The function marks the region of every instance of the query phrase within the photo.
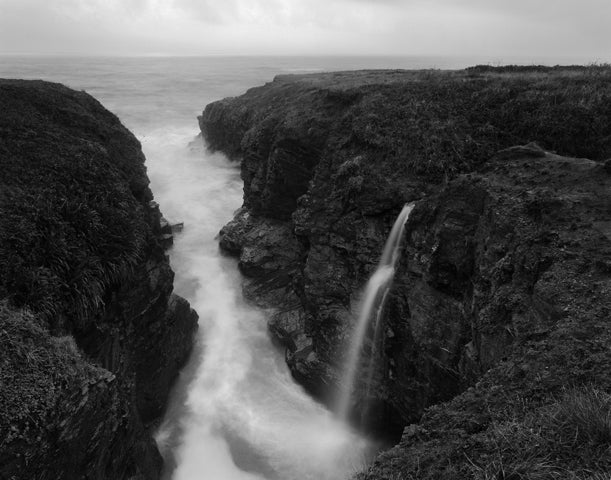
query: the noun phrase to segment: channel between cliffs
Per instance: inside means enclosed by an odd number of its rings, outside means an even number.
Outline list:
[[[553,404],[566,386],[590,385],[607,393],[611,387],[609,341],[610,271],[611,166],[604,160],[611,156],[610,71],[604,67],[476,67],[462,71],[370,71],[284,76],[237,97],[209,104],[198,121],[208,146],[241,163],[245,204],[220,232],[220,247],[238,257],[248,298],[273,310],[269,330],[286,348],[286,358],[294,377],[317,397],[330,402],[342,382],[341,367],[354,321],[353,307],[378,258],[393,221],[406,202],[417,202],[406,226],[406,238],[385,315],[383,371],[374,389],[378,401],[368,428],[401,440],[398,446],[381,455],[364,478],[412,478],[474,478],[498,450],[494,430],[510,417],[518,424]],[[567,468],[585,468],[589,460],[581,454],[557,460]],[[363,398],[357,385],[352,407],[358,410]]]

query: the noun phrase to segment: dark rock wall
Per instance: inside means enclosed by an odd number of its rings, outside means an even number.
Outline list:
[[[401,396],[401,406],[409,411],[463,393],[426,411],[419,424],[407,428],[399,445],[384,453],[362,478],[452,478],[484,478],[483,475],[544,475],[548,478],[586,478],[593,472],[609,472],[611,461],[608,443],[581,440],[579,432],[584,426],[569,426],[567,438],[556,433],[562,421],[554,407],[567,391],[585,386],[608,394],[611,390],[611,325],[608,318],[611,305],[611,237],[606,226],[611,215],[611,176],[603,170],[603,163],[548,154],[534,159],[515,149],[493,158],[487,167],[477,174],[459,176],[436,194],[419,203],[409,220],[406,250],[391,303],[388,328],[395,332],[387,345],[392,362],[390,390]],[[597,415],[608,416],[609,403],[599,414],[579,402],[576,414],[596,423]]]
[[[185,300],[173,294],[173,274],[164,251],[168,233],[148,186],[144,158],[137,140],[120,123],[118,119],[87,94],[44,82],[1,80],[0,85],[0,215],[0,285],[2,333],[0,355],[0,477],[10,479],[82,478],[93,479],[158,479],[162,461],[148,429],[163,412],[172,383],[190,351],[198,317]]]
[[[553,187],[537,193],[527,183],[542,187],[551,179],[563,182],[563,164],[534,146],[518,147],[490,160],[501,149],[538,140],[547,150],[602,160],[611,153],[609,141],[611,78],[607,69],[538,69],[513,73],[472,70],[457,72],[359,72],[281,77],[242,96],[209,104],[199,121],[208,145],[243,163],[244,207],[221,232],[220,245],[240,258],[240,267],[248,278],[245,291],[255,301],[277,308],[269,328],[287,347],[287,360],[295,377],[316,395],[330,395],[339,384],[338,369],[353,320],[350,308],[376,264],[393,221],[405,202],[421,199],[408,222],[408,239],[387,309],[384,356],[375,392],[382,404],[379,416],[384,429],[418,420],[427,405],[450,399],[510,355],[517,334],[507,322],[530,323],[541,333],[557,318],[555,306],[533,290],[538,277],[548,268],[547,247],[533,223],[559,215]],[[529,182],[510,184],[501,210],[499,194],[484,183],[502,175],[508,183],[524,175]],[[490,178],[457,175],[489,167]],[[513,196],[530,202],[511,207]]]

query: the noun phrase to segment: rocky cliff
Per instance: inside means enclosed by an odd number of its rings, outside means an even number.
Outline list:
[[[418,201],[407,225],[406,243],[386,312],[385,346],[377,378],[373,424],[387,431],[418,421],[428,406],[441,405],[428,410],[420,426],[405,430],[401,444],[384,456],[369,474],[370,478],[439,478],[456,465],[457,479],[487,473],[474,467],[491,452],[490,434],[504,415],[513,415],[517,424],[558,397],[562,386],[590,383],[609,392],[609,249],[610,179],[602,161],[611,155],[611,72],[605,67],[477,69],[454,72],[358,72],[276,77],[272,83],[207,106],[199,122],[209,146],[241,161],[245,205],[221,232],[220,246],[238,256],[240,268],[249,279],[244,288],[251,299],[276,309],[269,330],[287,346],[287,360],[295,377],[315,394],[331,397],[341,380],[342,353],[354,321],[353,309],[359,293],[376,264],[392,222],[405,202]],[[473,444],[473,434],[488,438],[488,449],[475,449],[472,457],[464,454]],[[359,408],[363,390],[357,387],[353,402]]]
[[[148,429],[164,409],[171,384],[188,355],[198,317],[185,300],[173,294],[173,274],[164,251],[172,234],[152,197],[139,143],[117,118],[87,94],[46,82],[1,80],[0,93],[0,261],[0,477],[8,479],[82,478],[93,479],[158,479],[162,461]]]
[[[467,391],[426,411],[419,424],[407,428],[399,445],[382,455],[365,478],[444,478],[589,478],[594,472],[611,474],[611,330],[609,315],[611,307],[611,173],[602,162],[568,157],[523,147],[503,150],[476,173],[461,175],[417,204],[408,222],[407,244],[389,309],[387,346],[389,388],[403,409],[416,409],[435,394],[449,398],[453,393]]]

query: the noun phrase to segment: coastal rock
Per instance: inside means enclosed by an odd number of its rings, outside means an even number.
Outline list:
[[[559,67],[529,71],[442,72],[372,71],[282,76],[239,97],[209,104],[200,118],[200,127],[209,147],[241,162],[245,205],[221,234],[221,248],[241,258],[247,294],[257,302],[277,309],[269,329],[287,347],[287,360],[295,377],[316,395],[329,398],[341,383],[341,368],[353,325],[360,292],[375,267],[395,217],[406,202],[420,199],[408,223],[408,240],[388,303],[385,353],[380,362],[380,383],[373,389],[378,400],[374,422],[381,430],[399,432],[406,423],[417,421],[427,406],[453,398],[509,355],[516,340],[515,332],[503,322],[532,323],[542,335],[559,314],[554,302],[539,293],[533,279],[548,264],[546,247],[533,245],[533,231],[517,230],[527,218],[552,217],[563,201],[554,197],[555,180],[566,189],[572,171],[596,167],[603,173],[602,163],[561,160],[550,152],[603,161],[611,152],[611,117],[605,102],[590,91],[609,92],[608,69],[563,69]],[[505,209],[493,202],[506,189],[516,209]],[[276,270],[292,275],[277,283],[268,282]],[[594,195],[592,191],[573,196],[577,206]],[[486,182],[502,177],[501,188],[493,190]],[[357,384],[354,401],[359,407],[363,388]],[[576,229],[585,222],[571,216]],[[552,226],[546,235],[553,239],[557,233]]]
[[[0,229],[0,278],[1,320],[0,407],[2,422],[0,433],[0,477],[10,479],[50,478],[125,479],[158,479],[162,462],[149,430],[163,412],[173,380],[190,352],[198,317],[185,300],[172,293],[174,276],[164,250],[168,247],[167,229],[150,191],[140,144],[116,117],[85,92],[75,92],[59,84],[37,81],[1,80],[0,85],[0,170],[0,217],[7,228]]]
[[[158,478],[161,462],[161,458],[151,437],[145,433],[130,398],[124,392],[119,380],[107,370],[88,361],[70,336],[53,337],[40,320],[27,312],[11,310],[4,303],[0,308],[0,327],[3,333],[2,341],[0,379],[2,386],[0,401],[3,411],[0,421],[1,443],[0,470],[3,479],[92,478],[137,478],[141,479]]]
[[[547,469],[554,472],[609,471],[611,460],[606,441],[584,444],[572,426],[563,434],[554,417],[556,408],[582,393],[581,386],[587,386],[586,392],[611,392],[611,326],[607,318],[611,307],[611,272],[602,265],[611,253],[611,242],[595,225],[611,214],[611,180],[604,176],[602,163],[548,154],[544,156],[495,159],[479,173],[458,176],[439,192],[417,204],[407,226],[408,238],[397,282],[405,288],[396,288],[389,309],[389,322],[396,334],[389,346],[394,366],[391,391],[426,404],[450,399],[426,410],[420,422],[405,429],[401,443],[381,456],[361,479],[377,479],[416,476],[423,479],[450,478],[480,478],[486,472],[533,472],[548,460]],[[606,411],[575,412],[593,421]]]

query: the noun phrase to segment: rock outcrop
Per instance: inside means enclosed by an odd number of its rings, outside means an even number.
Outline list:
[[[287,348],[287,361],[295,377],[317,396],[331,396],[341,380],[339,368],[354,319],[351,309],[377,261],[393,221],[405,201],[419,201],[407,224],[407,240],[387,309],[384,354],[375,391],[380,404],[374,424],[387,431],[419,420],[426,408],[455,398],[458,405],[475,384],[483,389],[472,408],[482,413],[497,380],[492,371],[515,375],[514,394],[520,396],[519,378],[546,376],[546,364],[556,362],[550,381],[535,394],[543,404],[566,382],[579,383],[589,378],[608,389],[604,372],[609,360],[602,350],[609,327],[601,321],[609,273],[604,259],[608,238],[601,233],[609,214],[608,177],[603,160],[611,156],[610,71],[605,68],[521,68],[499,71],[485,67],[456,72],[356,72],[277,77],[272,83],[207,106],[199,122],[208,145],[241,162],[245,205],[219,235],[222,248],[239,257],[241,269],[248,279],[244,289],[252,300],[276,308],[269,329]],[[596,353],[584,358],[585,347],[559,340],[570,333],[566,325],[584,322],[601,332],[601,343],[592,335],[580,334]],[[371,478],[383,471],[390,479],[408,443],[410,432]],[[465,431],[485,431],[492,417],[474,415]],[[444,418],[435,425],[438,442],[443,443],[443,422],[452,414],[440,407]],[[588,373],[578,374],[572,356],[590,363]],[[538,348],[559,349],[548,358]],[[577,310],[564,310],[574,300]],[[524,393],[533,386],[524,379]],[[359,405],[361,392],[357,388],[355,404]],[[438,464],[448,459],[441,453]]]
[[[423,404],[467,390],[452,400],[428,409],[419,423],[407,428],[399,445],[384,453],[363,479],[400,478],[594,478],[587,475],[611,471],[611,431],[605,423],[611,410],[611,268],[611,236],[608,229],[611,216],[611,179],[602,162],[560,156],[540,151],[534,156],[521,148],[502,151],[477,173],[458,176],[437,193],[419,202],[408,222],[407,246],[389,310],[388,329],[394,333],[387,343],[390,366],[390,391],[399,396],[406,411]],[[607,437],[590,438],[585,423],[600,424]],[[565,402],[576,405],[569,418],[561,418]],[[602,398],[600,407],[593,408],[590,398]]]
[[[159,479],[161,459],[149,430],[164,409],[171,384],[190,351],[198,317],[185,300],[173,294],[173,274],[164,250],[170,233],[150,192],[140,144],[118,119],[87,94],[46,82],[1,80],[0,87],[0,221],[0,477],[8,479],[84,478],[89,479]]]

